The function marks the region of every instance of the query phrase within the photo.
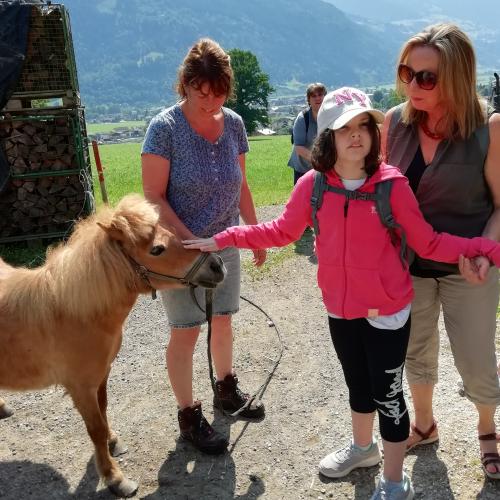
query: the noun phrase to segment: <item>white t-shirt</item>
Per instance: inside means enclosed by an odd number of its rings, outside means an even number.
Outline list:
[[[410,315],[411,303],[409,303],[401,310],[393,314],[389,315],[366,318],[370,325],[378,329],[397,330],[405,325]],[[365,177],[361,179],[342,179],[345,189],[352,191],[357,189],[363,185],[366,179]],[[329,316],[333,318],[342,319],[341,317],[328,312]]]

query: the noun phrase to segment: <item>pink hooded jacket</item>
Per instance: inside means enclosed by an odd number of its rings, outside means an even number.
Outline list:
[[[392,244],[389,232],[382,224],[377,213],[374,201],[356,200],[347,201],[344,195],[325,191],[322,206],[317,213],[320,232],[316,239],[316,249],[318,261],[318,282],[328,312],[347,319],[393,314],[409,304],[414,296],[410,274],[402,265],[399,254],[399,247]],[[394,218],[406,233],[408,245],[421,257],[443,262],[456,263],[460,254],[469,257],[484,255],[496,265],[500,265],[500,244],[482,237],[467,239],[445,233],[436,233],[423,217],[407,180],[396,167],[382,163],[378,171],[357,190],[361,192],[374,192],[376,183],[388,179],[393,179],[390,203]],[[282,215],[276,220],[256,225],[231,227],[215,236],[215,240],[219,248],[233,246],[252,249],[284,246],[300,238],[305,228],[312,225],[310,200],[313,187],[314,172],[310,171],[300,179],[294,189]],[[328,185],[343,187],[342,181],[332,169],[326,174]]]

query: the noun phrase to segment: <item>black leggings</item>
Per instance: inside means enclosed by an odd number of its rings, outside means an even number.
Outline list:
[[[343,369],[344,375],[349,391],[349,402],[352,410],[359,413],[369,413],[378,410],[380,433],[383,439],[392,442],[400,442],[406,440],[409,434],[410,421],[403,393],[402,384],[403,371],[410,330],[410,318],[402,328],[395,330],[382,330],[371,326],[366,319],[337,319],[329,317],[329,326],[334,347]]]

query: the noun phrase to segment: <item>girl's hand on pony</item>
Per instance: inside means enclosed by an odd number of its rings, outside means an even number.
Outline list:
[[[219,249],[213,237],[209,238],[200,238],[185,240],[182,241],[184,248],[189,249],[198,249],[203,252],[213,252],[219,250]]]
[[[486,257],[482,256],[478,256],[471,259],[464,257],[462,254],[459,258],[459,262],[458,264],[461,275],[471,284],[483,284],[486,280],[487,274],[490,267],[490,262]]]

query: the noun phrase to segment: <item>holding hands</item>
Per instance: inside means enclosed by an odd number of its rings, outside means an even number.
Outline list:
[[[483,284],[486,280],[490,265],[488,258],[483,256],[478,256],[470,259],[460,255],[458,264],[461,275],[471,284]]]

